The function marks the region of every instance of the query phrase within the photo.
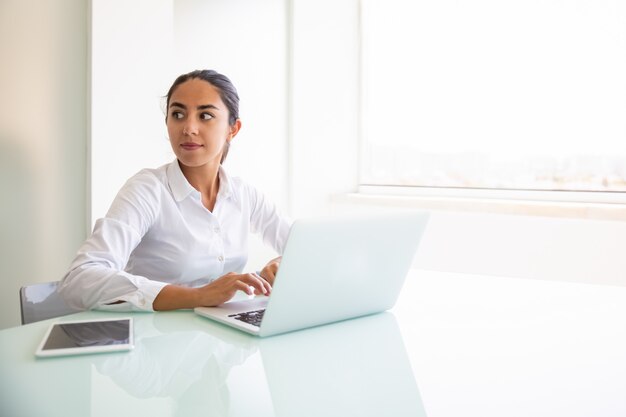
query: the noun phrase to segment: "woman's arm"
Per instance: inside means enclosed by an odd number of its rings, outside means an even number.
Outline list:
[[[278,209],[278,207],[274,204],[255,188],[245,183],[245,190],[248,197],[251,210],[250,217],[251,231],[261,237],[264,243],[275,250],[277,254],[282,255],[285,247],[292,221]]]
[[[100,308],[109,309],[127,309],[150,310],[154,299],[166,283],[150,280],[142,276],[130,274],[124,270],[130,255],[155,220],[160,206],[159,182],[152,173],[142,171],[129,180],[119,192],[105,217],[97,221],[90,237],[83,243],[58,289],[69,305],[79,308],[88,309]],[[116,304],[121,301],[128,303],[127,307]]]
[[[242,291],[250,295],[255,294],[269,295],[271,291],[271,286],[269,282],[256,274],[243,274],[229,273],[204,286],[196,288],[191,288],[175,285],[166,285],[158,294],[153,303],[153,309],[156,311],[183,309],[188,309],[205,306],[217,306],[231,299],[237,291]]]

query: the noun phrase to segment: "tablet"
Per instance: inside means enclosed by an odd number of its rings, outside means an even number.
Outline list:
[[[48,330],[35,354],[39,357],[61,356],[83,354],[132,350],[134,345],[132,318],[109,319],[77,321],[53,323]]]

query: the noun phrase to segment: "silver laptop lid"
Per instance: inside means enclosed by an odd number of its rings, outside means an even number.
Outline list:
[[[266,336],[375,313],[391,308],[395,303],[414,256],[428,220],[428,213],[408,212],[391,214],[297,220],[292,227],[259,335]]]

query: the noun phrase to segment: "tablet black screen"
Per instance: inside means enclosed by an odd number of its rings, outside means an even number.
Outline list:
[[[130,323],[128,319],[104,321],[77,323],[55,324],[52,329],[43,347],[43,350],[59,349],[80,347],[112,345],[125,344],[129,343],[129,333]]]

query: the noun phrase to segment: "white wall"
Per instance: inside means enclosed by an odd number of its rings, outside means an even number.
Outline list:
[[[290,205],[295,218],[330,212],[330,197],[334,194],[352,192],[356,190],[358,179],[358,163],[359,79],[358,75],[359,53],[359,21],[357,0],[322,0],[313,2],[305,0],[293,0],[292,5],[292,27],[291,54],[292,62],[291,99],[290,103],[292,120],[290,139]]]
[[[86,236],[86,221],[85,198],[86,193],[87,79],[88,14],[86,2],[81,0],[3,0],[0,5],[0,88],[3,98],[0,102],[0,189],[2,196],[0,207],[0,328],[20,325],[18,292],[21,285],[61,279],[79,244]]]
[[[91,25],[91,103],[90,147],[89,164],[91,169],[90,218],[91,225],[99,218],[104,216],[117,192],[128,178],[143,168],[160,166],[173,158],[167,137],[160,98],[166,93],[170,82],[172,61],[174,1],[170,0],[136,0],[132,1],[114,0],[92,0]]]

